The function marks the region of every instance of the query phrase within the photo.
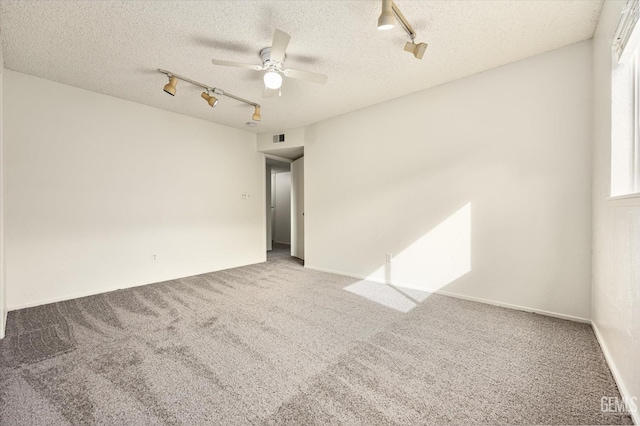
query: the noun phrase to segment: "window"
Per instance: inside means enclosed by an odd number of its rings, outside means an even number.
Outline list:
[[[631,171],[630,169],[631,192],[636,193],[640,192],[640,47],[635,49],[633,60],[633,119],[631,120],[633,128],[633,139],[630,145],[630,153]]]
[[[611,196],[617,196],[640,193],[640,25],[636,25],[640,17],[640,0],[628,0],[613,39],[614,65],[612,72],[612,139],[611,162]]]

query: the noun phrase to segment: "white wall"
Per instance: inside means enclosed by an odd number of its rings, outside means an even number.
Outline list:
[[[7,187],[6,231],[8,304],[10,309],[191,275],[264,261],[266,231],[264,225],[265,168],[263,155],[256,152],[256,138],[254,134],[6,70],[4,123],[6,183]],[[241,200],[241,193],[250,193],[251,199]]]
[[[275,173],[275,211],[274,209],[275,218],[274,241],[276,242],[289,244],[291,241],[291,173],[288,172]]]
[[[587,41],[322,122],[306,128],[305,155],[305,186],[306,266],[361,277],[533,309],[581,319],[590,319],[591,247],[591,42]],[[391,253],[395,260],[385,263],[386,253]]]
[[[4,163],[3,112],[3,95],[4,67],[1,37],[0,38],[0,339],[4,337],[5,333],[7,306],[5,279],[5,258],[4,235],[4,210],[5,206]]]
[[[611,42],[625,1],[608,1],[604,4],[593,43],[594,102],[593,197],[593,257],[592,322],[623,396],[640,397],[640,306],[640,198],[620,199],[609,199],[611,184],[611,135],[618,130],[612,128],[612,80]],[[640,424],[637,411],[634,416],[636,424]]]

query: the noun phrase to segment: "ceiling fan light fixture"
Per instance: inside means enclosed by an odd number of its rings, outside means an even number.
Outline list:
[[[265,86],[270,89],[278,89],[281,87],[282,83],[282,76],[277,72],[273,71],[269,71],[265,73],[263,78]]]
[[[254,113],[252,117],[252,120],[256,122],[261,121],[261,119],[260,106],[256,106],[258,105],[254,106]]]
[[[201,97],[207,101],[207,102],[212,108],[216,106],[219,101],[216,97],[210,95],[206,92],[202,92]]]
[[[287,34],[280,30],[275,29],[271,45],[260,50],[259,55],[262,65],[254,65],[240,62],[212,59],[212,64],[217,65],[248,69],[254,70],[262,73],[264,83],[263,98],[269,98],[281,95],[280,89],[283,83],[284,77],[320,84],[325,84],[328,76],[312,72],[294,69],[287,69],[283,67],[287,56],[286,51],[291,37]],[[398,16],[392,1],[392,12]]]
[[[169,79],[169,83],[164,86],[164,91],[172,96],[175,96],[176,91],[176,87],[178,80],[175,76],[170,76]]]
[[[392,0],[382,0],[382,10],[381,14],[378,19],[378,30],[386,30],[394,28],[395,24],[395,17],[392,10]]]

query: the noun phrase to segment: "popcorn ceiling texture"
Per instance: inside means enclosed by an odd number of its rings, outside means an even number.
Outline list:
[[[377,31],[376,24],[380,9],[379,1],[210,1],[205,2],[171,1],[3,1],[0,6],[5,67],[12,70],[258,133],[303,126],[590,38],[594,33],[601,6],[601,0],[563,1],[417,1],[397,0],[398,6],[418,33],[418,41],[430,44],[423,60],[418,61],[402,49],[408,37],[399,26],[389,31]],[[292,35],[285,66],[327,74],[330,80],[323,86],[285,78],[281,98],[263,99],[261,73],[253,71],[211,65],[212,58],[259,64],[258,51],[269,45],[275,27]],[[163,68],[262,104],[263,122],[253,129],[245,125],[253,113],[251,107],[225,97],[213,111],[199,96],[201,89],[179,82],[175,99],[161,91],[167,77],[156,72],[156,68]]]
[[[421,301],[406,314],[344,290],[356,279],[304,269],[284,248],[271,251],[269,262],[10,312],[6,338],[0,342],[0,424],[109,424],[145,425],[158,424],[412,424],[632,424],[629,415],[601,412],[602,397],[621,397],[589,325],[427,293],[416,299],[415,294],[393,287],[398,296]]]

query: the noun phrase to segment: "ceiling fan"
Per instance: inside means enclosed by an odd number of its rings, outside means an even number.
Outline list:
[[[262,65],[255,65],[223,60],[213,59],[212,63],[216,65],[230,66],[261,71],[266,71],[263,77],[265,86],[263,93],[263,97],[272,97],[275,95],[280,95],[280,88],[282,84],[282,76],[320,84],[325,84],[328,76],[316,73],[294,69],[287,69],[283,68],[284,61],[286,57],[285,52],[290,40],[290,36],[282,31],[275,29],[271,47],[266,47],[261,50],[259,54],[262,61]]]

